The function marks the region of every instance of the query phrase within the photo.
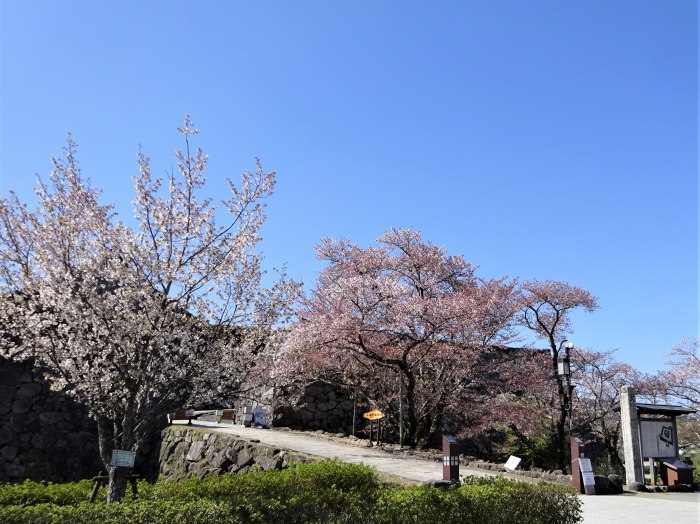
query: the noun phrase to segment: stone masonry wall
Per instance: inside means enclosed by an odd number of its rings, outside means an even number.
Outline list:
[[[269,471],[287,468],[291,463],[312,462],[317,459],[301,453],[288,451],[264,445],[255,440],[247,441],[233,435],[219,434],[196,428],[171,426],[163,431],[160,455],[160,479],[182,479],[190,477],[202,478],[211,474],[219,474],[227,472],[242,473],[253,470]]]
[[[333,433],[352,434],[354,404],[352,400],[329,384],[319,381],[305,387],[302,392],[282,399],[282,404],[275,409],[273,424],[278,427],[284,426],[296,429],[324,430]]]
[[[0,357],[0,482],[13,482],[28,479],[58,482],[77,480],[95,475],[102,466],[97,447],[97,434],[95,425],[88,417],[86,410],[65,395],[51,390],[34,369],[32,361],[16,362]]]

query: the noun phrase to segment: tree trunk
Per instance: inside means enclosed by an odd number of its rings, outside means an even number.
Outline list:
[[[404,394],[403,387],[403,375],[399,372],[398,377],[399,375],[399,444],[402,449],[404,445],[405,432],[404,427],[404,412],[403,405],[404,403],[403,398]]]
[[[109,483],[107,499],[108,503],[121,501],[124,497],[126,492],[126,487],[128,470],[127,468],[111,466],[109,470]]]
[[[114,439],[113,423],[104,417],[100,416],[97,420],[98,438],[99,451],[101,459],[107,471],[109,471],[111,460],[112,451],[114,447],[113,437]]]
[[[133,409],[127,409],[119,425],[105,417],[98,417],[98,435],[100,455],[103,462],[109,473],[109,481],[107,502],[109,503],[121,500],[125,496],[128,468],[111,466],[112,452],[115,448],[128,451],[132,449],[135,440],[133,431],[136,414]],[[115,427],[117,431],[115,436]]]
[[[406,434],[405,438],[408,440],[410,447],[415,447],[417,443],[418,423],[416,415],[415,400],[415,378],[412,373],[405,372],[407,381],[405,393],[406,397],[406,410],[407,420]]]
[[[604,443],[607,449],[610,463],[613,467],[618,468],[622,468],[624,465],[618,451],[618,434],[611,435],[606,435],[604,439]]]
[[[439,404],[431,411],[432,415],[429,416],[429,425],[423,425],[424,429],[418,437],[417,448],[422,449],[431,444],[436,436],[441,425],[444,409],[444,405]]]

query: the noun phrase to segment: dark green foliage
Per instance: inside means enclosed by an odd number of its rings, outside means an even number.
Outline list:
[[[54,504],[60,506],[77,504],[89,500],[93,485],[92,481],[86,480],[78,482],[55,484],[27,480],[20,484],[0,484],[0,507],[9,505],[26,506],[31,506],[44,503]]]
[[[230,524],[242,524],[246,522],[231,512],[230,505],[204,499],[200,501],[146,501],[142,500],[110,504],[92,504],[85,502],[75,505],[60,506],[53,504],[40,504],[30,507],[12,506],[0,507],[0,521],[4,524],[161,524],[209,524],[213,523]]]
[[[89,481],[59,485],[28,482],[18,485],[0,485],[0,521],[4,524],[114,524],[283,523],[359,523],[394,524],[435,522],[452,523],[477,522],[487,524],[531,523],[536,524],[572,524],[580,521],[580,503],[570,489],[547,484],[531,484],[503,479],[469,479],[465,485],[444,490],[425,486],[395,487],[382,485],[369,467],[345,464],[335,461],[324,461],[279,471],[213,476],[200,480],[160,482],[152,485],[140,483],[138,498],[108,505],[102,501],[92,504],[88,502],[92,485]]]
[[[323,461],[313,464],[301,464],[296,467],[280,471],[260,472],[237,475],[210,476],[202,480],[190,479],[185,481],[157,483],[142,493],[141,498],[152,500],[199,500],[204,499],[231,504],[231,510],[246,522],[279,522],[280,515],[284,515],[284,522],[294,523],[317,522],[354,522],[362,518],[363,512],[367,511],[381,486],[372,469],[366,466],[344,464],[337,461]]]
[[[545,469],[557,469],[557,446],[552,434],[544,434],[528,437],[519,432],[509,428],[505,432],[506,439],[502,446],[497,450],[500,454],[499,459],[504,460],[510,455],[514,455],[523,459],[523,466],[532,467],[537,467]]]
[[[694,451],[685,455],[685,457],[687,462],[694,467],[694,479],[695,483],[700,482],[700,451]]]
[[[377,504],[378,510],[376,523],[381,524],[419,524],[433,521],[442,524],[477,522],[481,524],[557,524],[580,522],[580,502],[569,488],[544,483],[532,484],[501,478],[489,479],[469,478],[464,485],[443,490],[421,486],[384,491]]]

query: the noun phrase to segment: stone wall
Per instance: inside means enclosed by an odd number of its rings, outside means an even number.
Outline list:
[[[277,401],[283,404],[275,409],[273,424],[277,427],[289,427],[294,429],[321,430],[333,433],[352,434],[354,403],[350,398],[332,386],[324,382],[318,381],[307,386],[298,392],[282,392],[282,398]]]
[[[94,476],[102,466],[97,447],[97,434],[95,425],[88,417],[86,410],[64,394],[52,391],[36,371],[31,360],[16,362],[0,357],[0,482],[19,481],[26,479],[51,481],[55,482],[68,481]]]
[[[311,462],[317,459],[301,453],[288,451],[264,445],[255,440],[245,441],[234,435],[219,434],[196,428],[171,426],[162,432],[162,442],[160,452],[160,479],[182,479],[190,477],[202,478],[210,474],[219,474],[227,472],[242,473],[253,470],[269,471],[283,469],[294,463]]]

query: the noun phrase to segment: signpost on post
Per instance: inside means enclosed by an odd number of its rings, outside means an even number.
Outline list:
[[[132,468],[134,467],[136,452],[124,450],[113,450],[110,466],[117,467]],[[90,501],[92,504],[96,500],[100,487],[109,481],[109,475],[101,471],[91,480],[95,483],[91,494]],[[132,494],[135,498],[137,494],[137,483],[138,475],[130,474],[126,476],[132,488]]]
[[[377,426],[376,429],[376,444],[378,445],[380,441],[381,420],[385,415],[380,411],[376,409],[370,411],[363,414],[363,418],[364,418],[370,421],[369,445],[372,446],[372,437],[373,427],[376,421]]]
[[[132,451],[118,450],[113,450],[112,455],[111,465],[116,467],[120,467],[133,468],[134,466],[135,457],[136,453]]]

